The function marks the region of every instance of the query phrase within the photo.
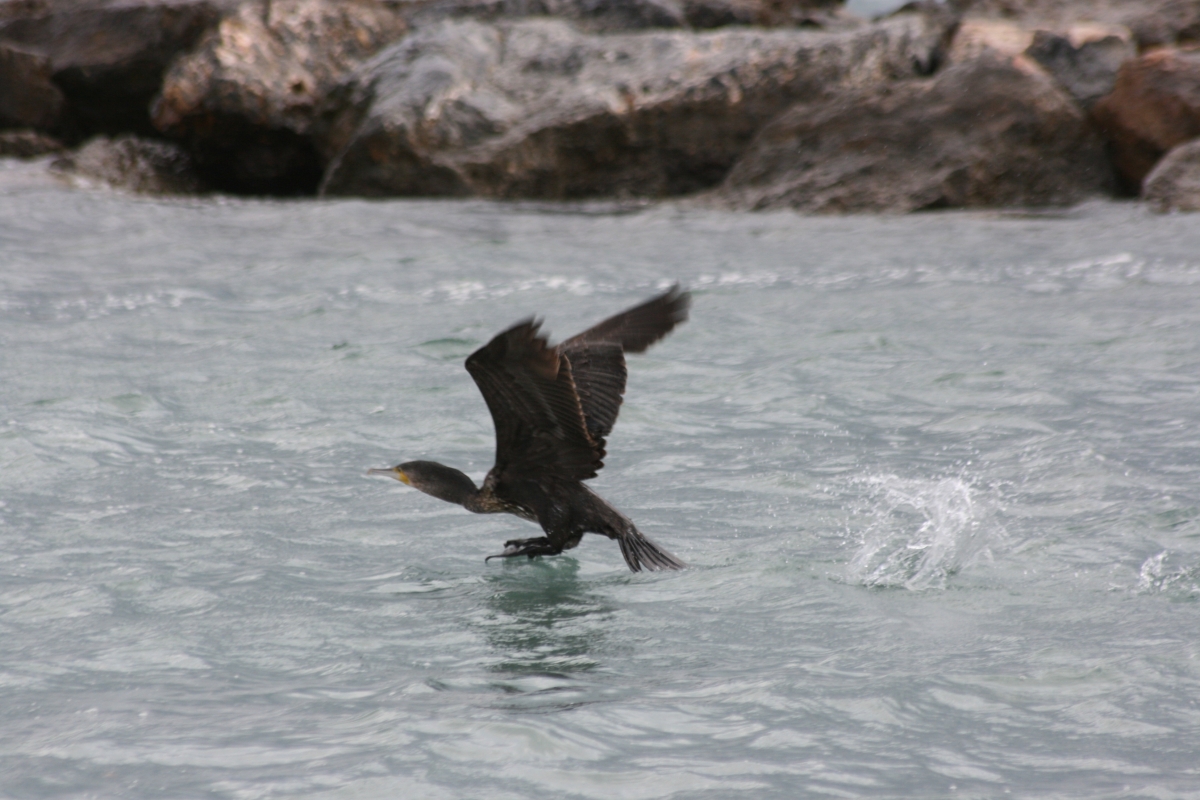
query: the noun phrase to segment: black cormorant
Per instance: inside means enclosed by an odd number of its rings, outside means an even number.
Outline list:
[[[502,332],[467,358],[466,367],[478,386],[492,414],[496,435],[496,461],[479,489],[462,471],[431,461],[410,461],[391,468],[369,469],[369,474],[385,474],[442,500],[459,504],[476,513],[511,513],[541,525],[546,536],[506,541],[504,552],[486,558],[555,555],[578,545],[584,533],[599,533],[617,541],[631,571],[681,569],[686,564],[642,535],[630,520],[582,484],[603,467],[605,440],[618,416],[627,377],[624,353],[641,353],[686,319],[691,296],[677,285],[666,292],[602,322],[552,348],[539,330],[541,322],[531,317]]]

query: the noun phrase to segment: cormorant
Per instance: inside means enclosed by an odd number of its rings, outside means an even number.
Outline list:
[[[496,461],[479,489],[462,471],[431,461],[412,461],[367,473],[387,475],[442,500],[458,504],[475,513],[511,513],[541,525],[546,536],[506,541],[504,551],[485,559],[559,554],[578,545],[584,533],[599,533],[617,541],[631,571],[681,569],[686,564],[642,535],[630,520],[582,484],[602,469],[606,438],[616,421],[626,384],[625,352],[641,353],[686,319],[691,296],[677,285],[666,292],[602,322],[552,348],[539,330],[542,321],[529,318],[504,331],[466,358],[466,368],[476,382],[490,410],[496,433]]]

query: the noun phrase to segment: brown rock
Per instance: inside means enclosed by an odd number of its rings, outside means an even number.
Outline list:
[[[730,206],[757,209],[787,207],[810,212],[911,211],[930,208],[1059,205],[1111,190],[1111,176],[1101,144],[1077,106],[1041,72],[1022,70],[1010,60],[985,52],[975,60],[953,65],[931,78],[867,87],[795,106],[763,130],[714,196]]]
[[[1186,51],[1168,48],[1151,52],[1124,64],[1119,72],[1113,92],[1099,101],[1093,109],[1093,117],[1109,141],[1114,163],[1127,188],[1135,192],[1162,155],[1174,147],[1200,136],[1200,51]]]
[[[322,140],[330,161],[323,184],[324,193],[346,195],[472,195],[560,199],[599,196],[661,197],[696,191],[718,183],[761,125],[792,102],[827,86],[874,83],[926,69],[947,39],[947,21],[919,15],[906,15],[850,33],[737,29],[701,34],[673,31],[588,36],[560,21],[534,20],[492,26],[470,21],[447,22],[421,30],[383,53],[349,78],[334,96],[333,113]]]
[[[1200,138],[1172,149],[1147,177],[1143,185],[1142,196],[1151,209],[1161,213],[1173,211],[1200,212]]]
[[[218,5],[208,0],[129,0],[120,3],[101,0],[78,0],[74,2],[44,2],[8,3],[0,14],[0,40],[44,55],[55,85],[65,97],[66,117],[60,126],[70,135],[83,136],[96,132],[136,131],[150,132],[148,106],[159,87],[164,69],[175,55],[191,46],[218,17]]]
[[[401,17],[378,0],[272,0],[268,5],[249,4],[222,20],[192,53],[179,59],[169,70],[152,112],[156,128],[187,143],[202,173],[218,188],[235,192],[282,194],[314,192],[321,173],[320,160],[308,137],[317,105],[340,76],[384,45],[402,36],[407,26]]]
[[[0,42],[0,128],[25,127],[48,129],[58,126],[62,116],[64,103],[63,95],[51,79],[52,74],[49,59],[43,55],[18,46]]]
[[[129,135],[111,138],[101,136],[93,139],[76,151],[57,160],[51,166],[52,170],[67,178],[100,182],[113,187],[139,193],[154,194],[193,194],[204,190],[204,185],[194,171],[189,156],[178,146],[166,142],[144,139]]]

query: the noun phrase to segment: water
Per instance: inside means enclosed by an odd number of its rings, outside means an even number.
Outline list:
[[[722,214],[679,207],[546,206],[451,202],[149,200],[50,185],[11,165],[0,182],[0,796],[26,798],[391,798],[1200,797],[1200,217],[1153,217],[1131,204],[1099,204],[1048,214],[959,213],[841,218]],[[501,327],[536,312],[562,337],[678,279],[695,291],[692,320],[630,366],[629,393],[595,489],[693,567],[679,574],[629,574],[614,543],[592,536],[567,557],[483,564],[505,539],[537,532],[516,517],[476,516],[364,471],[413,458],[436,458],[482,478],[493,454],[490,418],[461,360]]]

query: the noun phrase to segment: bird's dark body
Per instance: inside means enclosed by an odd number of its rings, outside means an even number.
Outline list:
[[[615,425],[626,383],[625,352],[642,352],[686,318],[690,296],[676,288],[604,321],[555,347],[550,347],[535,320],[526,320],[497,335],[467,359],[466,365],[488,405],[496,430],[496,462],[479,488],[462,472],[435,462],[413,461],[373,473],[387,473],[429,494],[477,513],[509,513],[540,524],[545,536],[507,541],[505,551],[496,557],[555,555],[578,545],[584,533],[597,533],[618,541],[629,569],[680,569],[685,564],[644,537],[630,520],[582,484],[604,466],[605,438]]]

